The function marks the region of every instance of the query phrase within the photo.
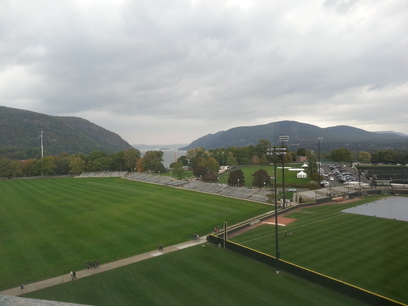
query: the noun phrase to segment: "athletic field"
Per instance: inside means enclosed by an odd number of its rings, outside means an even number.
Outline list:
[[[24,297],[89,304],[101,306],[142,305],[276,305],[284,306],[305,305],[328,305],[332,306],[341,305],[363,305],[352,299],[285,273],[276,274],[274,268],[262,264],[225,249],[221,249],[211,244],[207,244],[163,255],[141,262],[86,278],[75,280],[67,283],[28,294]]]
[[[408,245],[407,241],[408,233],[408,222],[346,213],[341,210],[380,199],[378,196],[364,198],[356,202],[345,204],[333,204],[307,208],[291,213],[285,216],[297,220],[284,227],[279,227],[279,248],[282,259],[338,279],[401,302],[408,303]],[[275,255],[275,226],[263,225],[232,239],[234,241],[265,253]]]
[[[16,287],[23,283],[28,283],[68,273],[72,270],[83,270],[87,261],[98,260],[101,264],[156,249],[159,243],[171,245],[190,240],[195,232],[200,235],[207,234],[224,221],[232,224],[271,210],[267,205],[255,203],[166,187],[114,178],[91,178],[87,179],[60,178],[56,179],[0,180],[0,290]]]

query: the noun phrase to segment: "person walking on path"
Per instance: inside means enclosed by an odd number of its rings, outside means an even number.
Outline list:
[[[163,244],[159,244],[159,248],[158,246],[159,251],[163,251]]]

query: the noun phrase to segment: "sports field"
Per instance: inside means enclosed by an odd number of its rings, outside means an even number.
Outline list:
[[[271,210],[267,205],[160,186],[115,178],[96,178],[90,179],[59,178],[54,179],[0,180],[0,290],[18,286],[23,283],[28,283],[68,273],[72,270],[83,270],[87,261],[98,260],[101,264],[156,249],[159,243],[171,245],[190,240],[194,233],[202,235],[207,234],[224,221],[232,224]]]
[[[236,253],[208,244],[207,245],[194,247],[157,257],[121,268],[74,281],[28,294],[24,297],[89,304],[102,306],[139,305],[276,305],[284,306],[305,305],[350,305],[362,305],[354,300],[324,288],[316,286],[308,282],[285,273],[276,274],[274,268],[265,265],[251,260]]]
[[[279,227],[279,248],[282,259],[338,279],[401,302],[408,303],[408,244],[406,240],[408,236],[408,222],[346,213],[340,211],[344,209],[379,199],[379,196],[363,198],[357,202],[345,204],[333,204],[302,209],[294,212],[286,216],[297,220],[285,227]],[[269,254],[275,255],[275,227],[270,225],[263,225],[232,239],[234,241]],[[285,239],[285,231],[287,231],[287,236]]]

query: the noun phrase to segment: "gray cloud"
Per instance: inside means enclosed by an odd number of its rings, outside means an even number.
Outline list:
[[[203,135],[238,126],[261,124],[279,120],[296,120],[324,127],[341,124],[347,124],[369,130],[391,130],[408,133],[406,104],[408,93],[408,39],[405,33],[408,26],[408,10],[404,1],[303,1],[295,0],[272,3],[264,1],[186,1],[51,1],[39,0],[13,1],[9,0],[0,2],[0,98],[3,105],[55,115],[69,115],[80,116],[117,133],[131,143],[188,143]]]

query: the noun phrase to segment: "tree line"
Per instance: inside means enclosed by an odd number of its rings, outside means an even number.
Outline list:
[[[0,159],[0,177],[36,176],[41,175],[77,175],[84,172],[111,171],[130,171],[164,173],[168,171],[163,164],[163,151],[148,151],[142,156],[139,150],[131,148],[109,155],[101,151],[94,151],[88,155],[80,153],[71,155],[67,153],[35,159],[18,160],[6,158]],[[217,182],[220,166],[234,167],[240,165],[266,165],[274,162],[273,155],[267,155],[267,149],[273,147],[269,140],[261,139],[257,144],[244,147],[234,147],[206,150],[201,147],[188,150],[185,156],[180,156],[176,162],[170,165],[173,175],[179,178],[183,178],[185,169],[189,167],[193,172],[194,176],[208,182]],[[349,163],[353,162],[368,163],[401,164],[408,164],[408,152],[389,150],[370,152],[365,151],[353,152],[346,148],[339,148],[321,154],[321,159],[329,159],[334,162]],[[311,149],[299,148],[294,152],[287,149],[287,153],[282,156],[277,156],[275,161],[280,161],[283,157],[285,163],[293,162],[300,156],[305,156],[310,166],[310,178],[317,173],[317,152]],[[237,177],[235,183],[239,182]]]

